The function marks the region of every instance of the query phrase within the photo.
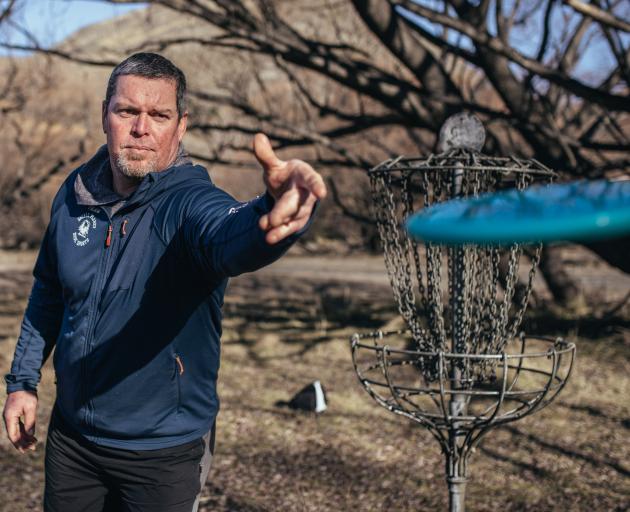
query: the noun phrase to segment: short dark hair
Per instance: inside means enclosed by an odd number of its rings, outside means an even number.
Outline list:
[[[109,106],[110,99],[115,93],[118,76],[131,75],[139,76],[151,79],[163,79],[174,80],[176,87],[178,117],[181,118],[186,111],[186,79],[184,73],[168,59],[156,53],[141,52],[132,55],[121,62],[113,70],[108,81],[105,100],[105,109]]]

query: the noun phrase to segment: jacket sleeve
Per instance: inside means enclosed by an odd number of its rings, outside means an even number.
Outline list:
[[[229,277],[256,270],[273,262],[285,253],[289,248],[310,226],[313,216],[304,228],[276,244],[270,245],[265,240],[265,232],[258,226],[259,218],[271,210],[275,200],[267,193],[245,203],[237,201],[227,193],[212,185],[198,189],[189,199],[183,221],[184,242],[191,257],[207,276],[215,278]]]
[[[10,373],[5,376],[7,387],[7,393],[22,390],[36,391],[41,377],[41,369],[53,348],[60,330],[64,308],[61,287],[57,276],[55,260],[51,255],[50,246],[50,225],[43,240],[33,273],[35,279],[21,327],[21,331],[17,343]]]

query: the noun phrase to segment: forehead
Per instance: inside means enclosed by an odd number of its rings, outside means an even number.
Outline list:
[[[117,78],[115,92],[112,98],[112,102],[121,103],[131,103],[139,106],[143,105],[156,107],[157,106],[165,108],[176,108],[177,99],[176,82],[170,79],[156,78],[156,79],[133,75],[122,75]]]

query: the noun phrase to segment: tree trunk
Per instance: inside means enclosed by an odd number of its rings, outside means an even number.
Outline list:
[[[544,246],[543,249],[539,267],[541,273],[545,280],[554,300],[560,305],[567,307],[571,307],[579,304],[583,299],[581,291],[577,284],[566,271],[561,256],[561,247],[557,246]]]

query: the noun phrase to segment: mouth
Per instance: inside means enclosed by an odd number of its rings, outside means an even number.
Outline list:
[[[124,146],[123,150],[124,149],[129,149],[137,151],[154,151],[152,148],[144,146]]]

